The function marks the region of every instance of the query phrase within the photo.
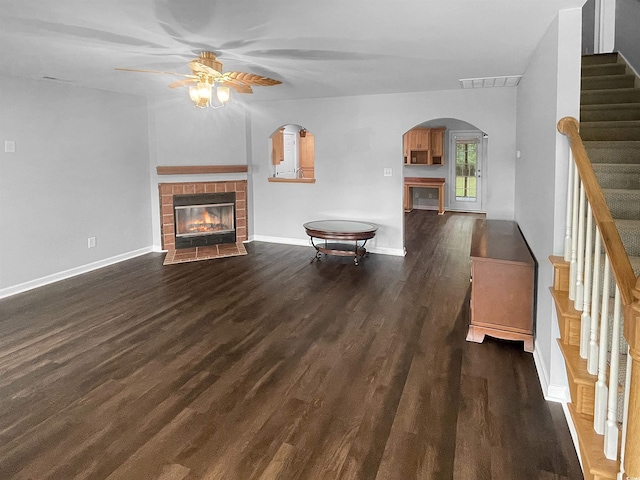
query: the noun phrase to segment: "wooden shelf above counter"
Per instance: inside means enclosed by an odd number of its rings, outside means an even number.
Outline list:
[[[193,165],[191,166],[157,166],[156,169],[158,175],[177,175],[200,174],[211,174],[234,173],[243,173],[248,172],[248,165]]]

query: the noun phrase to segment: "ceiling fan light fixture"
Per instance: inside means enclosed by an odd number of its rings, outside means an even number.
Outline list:
[[[190,87],[189,88],[189,95],[191,99],[194,103],[197,103],[199,99],[198,90],[196,86],[192,86]]]
[[[230,97],[230,91],[229,87],[225,86],[217,86],[216,93],[217,98],[219,102],[223,105],[224,105],[229,101]]]
[[[189,95],[195,106],[201,108],[205,108],[211,105],[212,95],[212,85],[209,83],[204,81],[200,81],[196,85],[189,88]]]
[[[199,82],[198,81],[196,89],[197,87],[198,97],[201,99],[206,99],[206,101],[210,101],[212,97],[212,85],[206,82]]]
[[[267,86],[280,85],[281,81],[255,74],[244,72],[222,72],[222,62],[217,60],[215,52],[204,51],[200,53],[199,58],[189,61],[190,75],[185,73],[125,68],[115,68],[119,70],[144,73],[154,73],[175,75],[187,78],[172,82],[168,87],[173,88],[189,85],[189,97],[195,106],[201,108],[209,107],[214,109],[226,106],[230,99],[230,88],[234,89],[236,93],[245,94],[253,93],[252,86]],[[213,90],[215,86],[215,97]]]

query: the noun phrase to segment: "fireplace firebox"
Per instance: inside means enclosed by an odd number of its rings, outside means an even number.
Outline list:
[[[213,193],[178,195],[173,196],[175,235],[175,249],[197,247],[236,242],[236,192],[226,192],[224,193]]]

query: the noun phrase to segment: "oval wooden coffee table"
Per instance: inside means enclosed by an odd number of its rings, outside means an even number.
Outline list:
[[[372,223],[366,222],[346,220],[321,220],[308,222],[303,225],[307,233],[310,237],[311,243],[316,250],[316,255],[312,260],[320,259],[322,253],[328,255],[349,256],[353,256],[355,265],[359,265],[359,260],[367,253],[365,246],[367,240],[375,237],[378,226]],[[313,238],[324,240],[324,242],[315,243]]]

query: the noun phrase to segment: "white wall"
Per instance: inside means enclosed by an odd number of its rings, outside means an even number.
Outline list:
[[[147,118],[146,99],[138,97],[75,87],[49,81],[0,78],[0,132],[2,140],[15,140],[16,153],[0,152],[0,296],[11,287],[35,281],[48,276],[151,246]],[[87,239],[93,236],[97,237],[97,248],[87,249]]]
[[[149,102],[149,162],[151,187],[150,192],[152,232],[154,248],[158,250],[161,246],[159,203],[157,184],[177,182],[247,180],[247,173],[204,175],[157,175],[156,166],[213,165],[247,165],[247,136],[244,104],[238,99],[234,99],[227,107],[219,109],[202,109],[194,107],[184,89],[184,95],[174,95]]]
[[[615,31],[615,50],[621,52],[626,59],[636,72],[640,72],[640,34],[640,1],[636,0],[616,0]]]
[[[569,115],[579,118],[580,65],[581,42],[580,38],[581,20],[581,9],[561,10],[540,43],[526,70],[518,88],[517,115],[517,147],[521,152],[521,158],[516,161],[515,190],[515,217],[538,262],[536,337],[536,354],[540,377],[547,397],[561,397],[565,391],[566,380],[563,361],[555,339],[559,336],[552,299],[548,290],[552,283],[553,272],[547,257],[552,254],[562,254],[566,200],[566,179],[568,164],[568,148],[566,140],[557,130],[557,123],[560,118]]]
[[[491,140],[488,155],[487,181],[489,182],[486,209],[490,218],[513,219],[516,94],[515,88],[482,89],[300,100],[256,103],[251,108],[251,178],[253,193],[253,226],[255,239],[308,243],[302,224],[308,220],[328,218],[346,218],[368,220],[381,225],[371,250],[385,253],[402,254],[403,245],[402,134],[416,125],[435,118],[456,118],[470,123],[489,134]],[[315,184],[271,183],[267,181],[270,170],[269,136],[279,125],[294,123],[304,127],[315,136]],[[383,177],[384,167],[393,167],[393,177]]]

